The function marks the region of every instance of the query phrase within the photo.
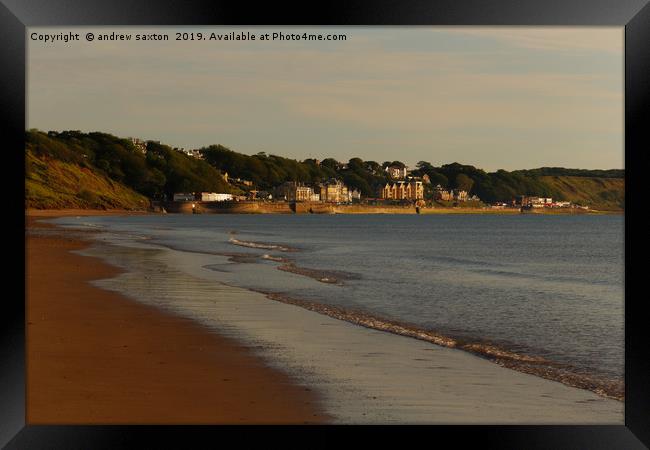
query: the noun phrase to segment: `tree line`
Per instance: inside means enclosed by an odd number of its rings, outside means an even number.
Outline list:
[[[380,189],[391,180],[385,169],[390,166],[406,167],[402,161],[365,161],[357,157],[344,162],[329,158],[319,161],[313,159],[297,160],[262,152],[252,155],[242,154],[221,145],[212,145],[199,149],[204,159],[193,158],[166,145],[149,140],[144,154],[134,146],[130,140],[99,132],[83,133],[79,131],[47,132],[29,130],[26,137],[28,151],[99,170],[111,178],[151,198],[163,198],[177,192],[196,192],[201,191],[235,193],[242,192],[224,180],[223,174],[227,173],[230,178],[239,178],[252,181],[256,189],[270,189],[287,181],[315,184],[334,178],[340,179],[351,188],[360,190],[364,197],[377,197]],[[411,174],[417,177],[429,176],[430,184],[425,185],[425,198],[432,199],[437,185],[445,189],[460,189],[476,195],[486,202],[509,201],[516,195],[535,195],[562,199],[562,193],[540,178],[547,176],[562,176],[624,178],[624,170],[591,170],[550,167],[528,170],[487,172],[474,166],[454,163],[435,166],[426,161],[419,161]]]
[[[142,153],[130,140],[121,138],[105,133],[95,132],[85,133],[77,131],[50,132],[46,133],[36,130],[28,130],[26,134],[26,150],[41,158],[53,158],[102,172],[112,180],[123,184],[152,199],[163,199],[171,196],[176,192],[197,192],[201,191],[230,193],[236,191],[223,178],[221,173],[208,163],[191,157],[168,146],[151,141],[147,143],[146,153]]]

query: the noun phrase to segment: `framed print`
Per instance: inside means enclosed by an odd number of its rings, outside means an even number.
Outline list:
[[[650,445],[648,388],[650,368],[640,277],[633,272],[643,255],[641,158],[647,145],[650,7],[643,1],[573,1],[550,6],[534,2],[355,2],[306,10],[197,1],[169,3],[2,0],[3,119],[7,148],[9,229],[26,233],[9,260],[23,263],[7,280],[20,286],[3,315],[0,443],[8,448],[98,448],[177,447],[195,439],[211,442],[227,433],[246,442],[256,433],[292,432],[309,440],[311,434],[365,431],[384,439],[413,433],[496,448],[644,448]]]

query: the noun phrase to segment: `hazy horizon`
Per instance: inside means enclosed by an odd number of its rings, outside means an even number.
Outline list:
[[[437,165],[459,162],[491,171],[555,167],[590,169],[623,169],[623,28],[515,27],[61,27],[53,28],[29,27],[28,32],[27,81],[27,129],[95,131],[159,141],[172,147],[199,148],[218,143],[246,155],[262,152],[298,159],[331,157],[344,162],[354,157],[380,162],[399,160],[412,167],[421,159]],[[346,33],[347,41],[306,42],[302,41],[174,41],[174,32],[271,32]],[[170,42],[87,42],[82,38],[87,31],[141,33],[154,31],[170,33]],[[46,43],[29,40],[31,33],[63,33],[70,31],[81,33],[82,41]]]

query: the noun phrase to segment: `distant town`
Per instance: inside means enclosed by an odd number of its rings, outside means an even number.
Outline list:
[[[301,160],[261,151],[247,155],[219,144],[190,149],[169,146],[157,140],[115,136],[101,131],[83,132],[78,130],[48,131],[29,129],[25,135],[25,206],[34,209],[111,209],[144,210],[163,213],[299,214],[397,214],[482,213],[619,214],[625,210],[625,170],[568,168],[548,166],[528,169],[487,171],[471,164],[418,161],[411,166],[399,160],[409,153],[406,149],[397,152],[384,162],[353,157],[345,161],[323,155],[323,159],[308,158]],[[437,158],[436,151],[431,150],[431,158]]]
[[[285,182],[269,190],[257,190],[252,181],[239,178],[230,178],[227,172],[222,174],[224,181],[243,190],[246,195],[239,195],[222,192],[182,192],[174,193],[170,201],[177,202],[232,202],[251,201],[274,202],[304,202],[342,204],[391,205],[398,204],[419,207],[431,206],[432,202],[442,206],[460,207],[480,207],[494,209],[514,208],[524,210],[543,208],[570,208],[589,209],[588,205],[577,205],[567,201],[555,201],[549,197],[520,195],[514,196],[510,202],[501,202],[485,203],[477,196],[466,190],[443,188],[440,184],[432,185],[429,175],[414,176],[406,165],[386,165],[383,169],[390,180],[376,192],[377,196],[363,196],[360,190],[346,186],[342,180],[334,178],[312,185],[291,181]],[[193,149],[175,148],[175,150],[197,159],[204,159],[201,150]],[[147,151],[147,141],[137,138],[129,138],[133,145],[145,155]],[[432,189],[433,195],[430,201],[425,201],[425,188],[426,184]],[[346,169],[346,163],[339,162],[342,169]],[[317,166],[321,161],[314,160]],[[158,144],[160,141],[148,141]]]

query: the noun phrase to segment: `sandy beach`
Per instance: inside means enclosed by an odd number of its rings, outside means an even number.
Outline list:
[[[27,219],[26,253],[27,379],[27,423],[32,424],[118,424],[321,423],[328,418],[318,409],[316,393],[296,384],[282,372],[269,368],[247,348],[231,339],[209,332],[197,323],[133,301],[115,293],[92,286],[88,281],[113,277],[121,271],[97,259],[70,253],[90,245],[79,235],[38,222],[38,218],[99,213],[94,211],[42,212],[28,211]]]
[[[355,324],[312,309],[281,301],[232,283],[244,271],[251,270],[255,277],[292,277],[292,283],[324,285],[317,279],[263,264],[246,264],[231,260],[228,255],[182,251],[152,242],[138,232],[137,219],[122,232],[97,233],[97,226],[73,217],[66,221],[74,230],[36,223],[30,214],[27,221],[34,235],[28,238],[28,419],[29,423],[313,423],[384,424],[623,424],[623,402],[603,397],[589,391],[503,367],[469,353]],[[93,246],[84,237],[95,237]]]

